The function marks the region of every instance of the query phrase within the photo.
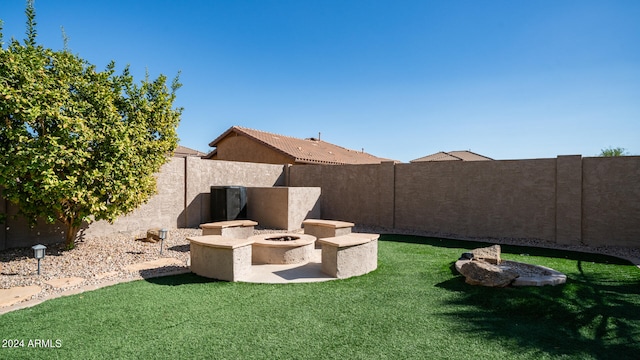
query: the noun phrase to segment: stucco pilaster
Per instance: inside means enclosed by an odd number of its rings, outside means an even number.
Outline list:
[[[556,242],[560,244],[578,244],[582,242],[582,157],[578,155],[570,156],[558,156],[556,164]]]

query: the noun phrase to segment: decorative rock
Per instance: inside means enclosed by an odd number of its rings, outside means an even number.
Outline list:
[[[153,228],[155,229],[151,229],[147,230],[146,237],[147,238],[142,240],[148,242],[156,243],[159,241],[160,241],[159,233],[160,229],[158,228]]]
[[[461,266],[459,272],[466,277],[466,283],[473,285],[479,285],[491,287],[504,287],[509,285],[519,276],[517,272],[510,269],[502,269],[497,266],[484,261],[480,261],[472,260],[474,261],[469,261]]]
[[[494,264],[500,264],[501,260],[501,249],[500,245],[494,245],[489,247],[483,248],[479,248],[472,250],[473,258],[479,260],[483,260],[489,263]]]

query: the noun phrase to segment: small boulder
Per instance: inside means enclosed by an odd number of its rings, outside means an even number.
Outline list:
[[[147,230],[146,237],[147,238],[142,239],[143,241],[148,242],[156,243],[161,240],[160,239],[159,235],[160,229],[158,228],[153,228],[155,229],[151,229]]]
[[[466,282],[471,285],[479,285],[491,287],[504,287],[509,285],[519,276],[518,273],[510,269],[502,269],[497,266],[484,261],[479,261],[473,260],[467,262],[461,266],[459,270],[461,274],[465,276]]]
[[[501,249],[500,245],[494,245],[492,246],[483,248],[479,248],[472,250],[473,257],[474,259],[483,260],[489,263],[494,264],[500,264],[501,260]]]

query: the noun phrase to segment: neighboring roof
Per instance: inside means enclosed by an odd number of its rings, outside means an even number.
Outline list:
[[[186,157],[191,156],[202,157],[206,155],[206,154],[197,150],[196,150],[182,146],[179,145],[174,151],[174,157]]]
[[[470,151],[452,151],[450,152],[440,152],[416,159],[410,161],[411,163],[418,162],[441,161],[486,161],[494,159],[478,154],[474,153]]]
[[[218,143],[232,133],[243,135],[261,143],[270,148],[292,158],[295,162],[300,163],[337,164],[373,164],[380,163],[384,161],[390,161],[389,159],[379,158],[365,152],[347,149],[315,138],[301,139],[237,126],[233,126],[226,131],[208,145],[212,147],[217,147]],[[216,149],[206,156],[210,158],[216,153]]]

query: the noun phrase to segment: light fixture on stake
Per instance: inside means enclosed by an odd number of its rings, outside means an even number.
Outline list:
[[[163,228],[164,229],[159,230],[159,235],[158,235],[161,241],[160,252],[161,255],[163,252],[163,243],[167,236],[167,234],[168,230]]]
[[[34,251],[34,257],[38,260],[38,264],[37,273],[39,276],[41,273],[41,267],[40,265],[41,261],[45,256],[45,252],[46,246],[39,244],[32,247]]]

